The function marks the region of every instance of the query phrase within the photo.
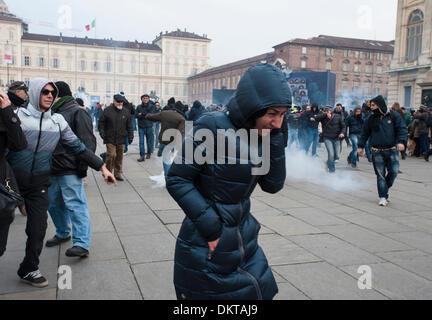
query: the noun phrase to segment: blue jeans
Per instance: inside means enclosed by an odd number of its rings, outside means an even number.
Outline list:
[[[159,147],[159,140],[160,126],[160,122],[156,122],[154,126],[155,138],[155,147]]]
[[[309,151],[309,149],[311,146],[312,144],[312,156],[315,156],[317,153],[317,147],[319,139],[319,133],[318,128],[308,128],[306,129],[307,133],[307,138],[305,146],[305,151],[307,155]]]
[[[388,199],[389,195],[389,189],[393,186],[394,182],[397,177],[399,169],[399,165],[398,154],[397,150],[389,150],[387,151],[372,152],[372,158],[375,172],[377,176],[377,182],[379,197]]]
[[[171,161],[170,156],[171,158],[171,152],[166,152],[164,155],[164,150],[167,145],[163,143],[160,143],[160,147],[158,151],[158,156],[161,157],[162,157],[163,166],[165,178],[166,178],[169,170],[172,164]]]
[[[145,157],[146,153],[145,142],[144,144],[146,138],[147,146],[147,155],[149,155],[153,154],[154,148],[154,134],[153,127],[148,127],[150,128],[139,128],[139,141],[140,155],[143,159]]]
[[[329,170],[330,174],[336,171],[335,166],[335,160],[340,158],[339,157],[339,153],[340,149],[339,139],[332,139],[324,138],[324,143],[326,147],[328,154],[328,159],[327,163]]]
[[[136,131],[137,129],[137,120],[135,116],[136,115],[132,115],[131,117],[132,123],[132,127],[133,131]]]
[[[297,150],[300,149],[300,144],[298,134],[298,128],[289,128],[288,133],[288,148],[291,148],[291,146],[295,141]]]
[[[365,152],[369,162],[372,162],[372,156],[371,151],[370,144],[369,140],[368,140],[365,147]]]
[[[84,189],[83,180],[74,175],[68,175],[64,176],[52,176],[50,179],[51,185],[48,190],[50,202],[48,211],[56,228],[56,235],[60,238],[64,239],[69,237],[72,231],[73,246],[78,246],[88,250],[90,246],[91,234],[90,218]]]
[[[349,137],[351,141],[353,150],[352,151],[349,156],[351,161],[351,163],[356,164],[358,161],[358,152],[357,154],[358,146],[358,141],[360,137],[360,135],[358,134],[351,134]]]

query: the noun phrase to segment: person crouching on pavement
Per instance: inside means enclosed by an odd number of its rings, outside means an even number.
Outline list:
[[[100,135],[107,147],[106,160],[106,164],[109,171],[114,173],[114,175],[118,181],[125,181],[122,177],[123,157],[123,152],[124,152],[126,137],[130,145],[133,142],[134,134],[132,127],[131,113],[129,109],[123,108],[124,96],[120,95],[115,95],[114,97],[113,104],[104,110],[99,120],[99,131]]]
[[[377,182],[379,198],[379,205],[384,207],[388,205],[389,201],[389,191],[396,179],[399,171],[398,151],[404,151],[408,133],[405,123],[398,113],[393,111],[389,112],[385,101],[382,96],[378,96],[371,101],[372,115],[365,121],[358,145],[359,145],[358,154],[362,155],[367,141],[370,139],[370,143],[372,154],[372,159],[375,172],[377,176]]]

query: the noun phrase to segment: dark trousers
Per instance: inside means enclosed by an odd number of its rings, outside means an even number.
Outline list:
[[[9,230],[9,228],[14,219],[14,214],[13,214],[9,217],[3,217],[0,221],[0,257],[3,255],[6,250],[7,241]]]
[[[18,273],[19,277],[24,277],[29,273],[39,269],[39,257],[42,251],[44,238],[46,233],[48,214],[47,214],[49,203],[48,188],[43,187],[25,191],[21,190],[21,193],[25,200],[25,205],[27,213],[27,218],[26,231],[27,237],[25,257],[19,268]]]

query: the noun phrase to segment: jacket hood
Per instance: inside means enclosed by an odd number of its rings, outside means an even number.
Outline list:
[[[260,64],[247,70],[239,82],[236,93],[231,99],[227,106],[229,113],[229,118],[236,127],[241,128],[250,128],[255,124],[251,122],[255,113],[273,107],[287,107],[291,105],[291,93],[288,84],[284,75],[279,69],[272,65],[268,64]]]
[[[55,84],[47,79],[43,78],[35,78],[30,82],[28,95],[29,97],[29,104],[33,106],[36,110],[40,112],[40,97],[42,89],[48,84],[51,84],[54,88],[55,92],[54,97],[53,104],[58,95],[58,89]]]
[[[380,95],[370,101],[373,102],[374,102],[379,108],[382,114],[386,114],[388,110],[387,104],[386,103],[383,97],[383,96]]]
[[[200,101],[195,101],[193,104],[192,108],[199,108],[197,109],[202,108],[202,103],[201,105]]]

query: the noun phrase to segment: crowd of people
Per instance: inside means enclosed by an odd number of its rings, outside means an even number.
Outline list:
[[[157,148],[157,157],[162,157],[167,189],[186,214],[177,242],[174,280],[178,299],[226,298],[247,299],[272,299],[277,292],[277,286],[264,254],[257,243],[259,225],[250,214],[250,195],[258,184],[265,192],[276,193],[283,188],[286,175],[285,152],[293,148],[312,157],[318,157],[318,148],[324,145],[328,153],[327,166],[329,173],[334,174],[345,142],[352,149],[347,158],[348,165],[356,169],[364,151],[369,162],[373,163],[377,181],[380,207],[389,204],[389,192],[399,172],[399,157],[422,157],[429,162],[432,125],[432,109],[422,106],[416,111],[408,111],[395,102],[389,109],[383,97],[379,96],[348,112],[342,105],[320,107],[316,104],[300,108],[292,106],[289,88],[282,73],[274,66],[263,64],[249,69],[241,80],[237,92],[226,106],[214,105],[205,108],[198,100],[190,107],[171,97],[164,107],[145,93],[136,107],[128,100],[123,92],[114,95],[112,103],[104,107],[99,102],[94,106],[86,107],[81,99],[74,97],[68,84],[62,81],[54,82],[41,78],[32,79],[29,86],[22,82],[11,83],[7,95],[0,93],[0,203],[2,207],[0,219],[0,257],[5,252],[9,229],[14,217],[15,206],[27,217],[25,257],[17,272],[21,280],[39,288],[46,287],[48,282],[39,269],[39,257],[42,251],[49,213],[57,233],[44,243],[46,247],[54,247],[71,240],[73,245],[65,252],[68,257],[88,257],[91,238],[91,227],[84,182],[89,167],[102,172],[105,182],[111,185],[123,180],[123,158],[137,131],[139,140],[139,157],[135,160],[141,163],[151,159]],[[268,173],[262,176],[253,176],[250,171],[253,166],[187,163],[180,153],[181,163],[172,163],[172,153],[162,151],[175,140],[164,135],[167,130],[174,129],[181,135],[180,142],[185,143],[185,121],[194,121],[194,131],[203,128],[217,134],[217,129],[242,130],[257,130],[262,137],[270,130],[271,167]],[[100,157],[96,156],[96,133],[102,138],[106,151]],[[193,142],[194,149],[203,147]],[[239,239],[241,245],[233,246]],[[230,226],[223,221],[232,221]]]

